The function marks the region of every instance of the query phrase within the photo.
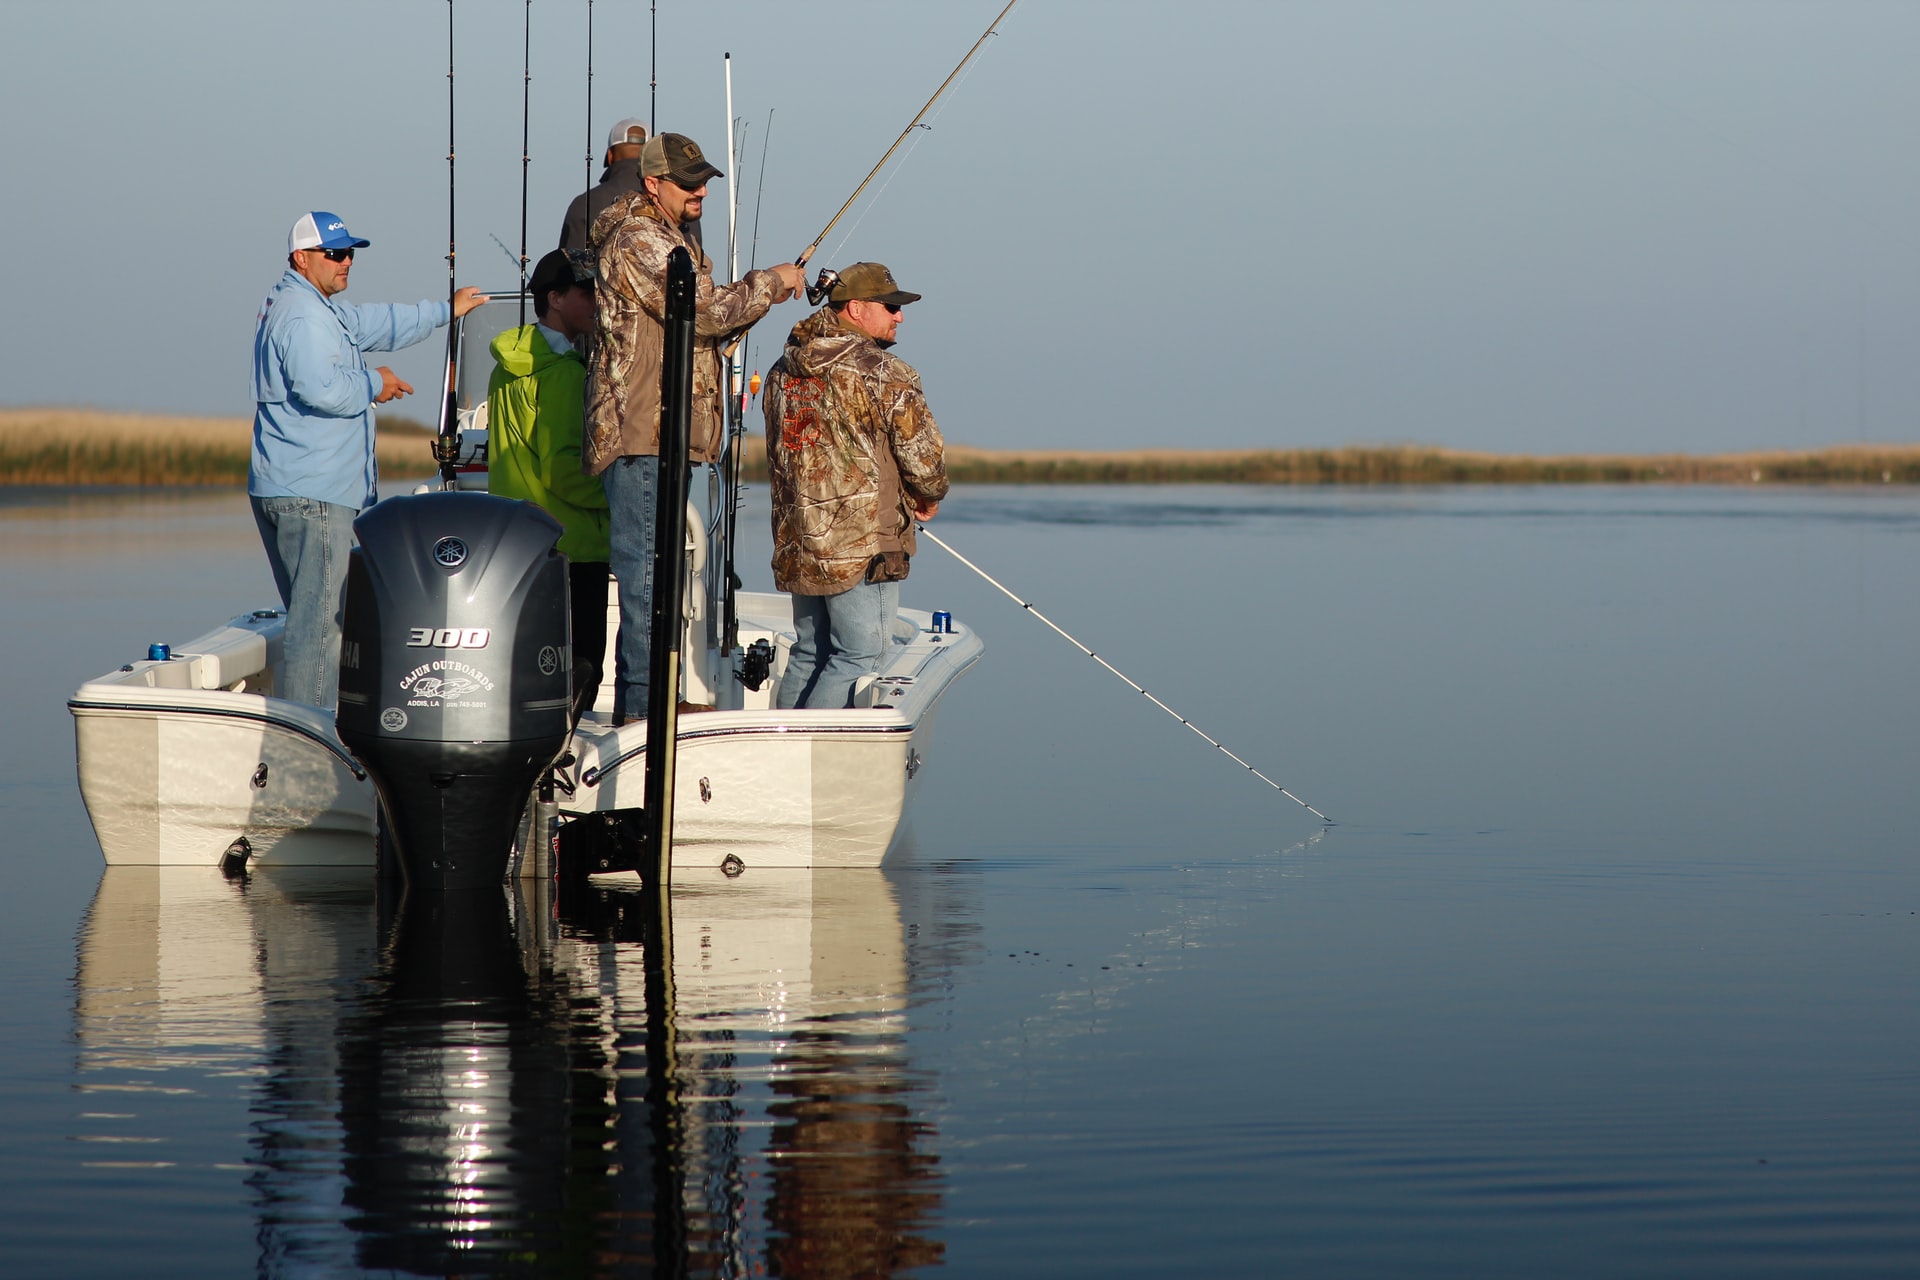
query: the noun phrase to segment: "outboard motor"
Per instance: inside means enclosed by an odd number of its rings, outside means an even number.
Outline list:
[[[567,567],[555,547],[563,526],[531,504],[477,492],[435,492],[383,501],[358,517],[346,591],[337,729],[344,744],[363,762],[375,783],[409,887],[450,888],[500,885],[506,870],[514,835],[533,785],[563,747],[570,733]]]

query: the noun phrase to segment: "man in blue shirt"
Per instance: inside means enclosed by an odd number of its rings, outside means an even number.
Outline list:
[[[331,710],[337,699],[342,603],[354,516],[377,500],[373,408],[414,390],[386,367],[367,368],[361,353],[404,349],[489,299],[470,286],[457,290],[451,302],[357,305],[336,300],[347,285],[355,251],[370,244],[353,236],[335,214],[315,210],[296,221],[288,236],[288,269],[261,306],[254,350],[255,422],[248,489],[252,508],[287,615],[279,696]]]

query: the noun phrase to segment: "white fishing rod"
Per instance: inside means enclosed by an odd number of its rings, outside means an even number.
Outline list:
[[[1021,598],[947,543],[927,530],[924,523],[916,522],[916,529],[1006,596],[1084,653],[1245,769],[1329,825],[1335,825],[1332,820],[1240,757],[1123,673],[1087,646],[1050,620],[1031,603]]]

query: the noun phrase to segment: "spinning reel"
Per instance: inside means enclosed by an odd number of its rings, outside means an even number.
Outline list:
[[[814,284],[806,286],[805,290],[809,304],[817,307],[825,301],[829,293],[839,281],[839,273],[829,268],[822,268]]]

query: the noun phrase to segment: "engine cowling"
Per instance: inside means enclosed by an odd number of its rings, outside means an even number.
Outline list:
[[[382,501],[358,517],[346,591],[337,725],[342,742],[364,763],[376,785],[401,868],[411,886],[498,884],[505,874],[515,831],[534,783],[564,746],[569,734],[570,656],[566,559],[555,550],[562,525],[532,504],[475,492],[435,492]]]

